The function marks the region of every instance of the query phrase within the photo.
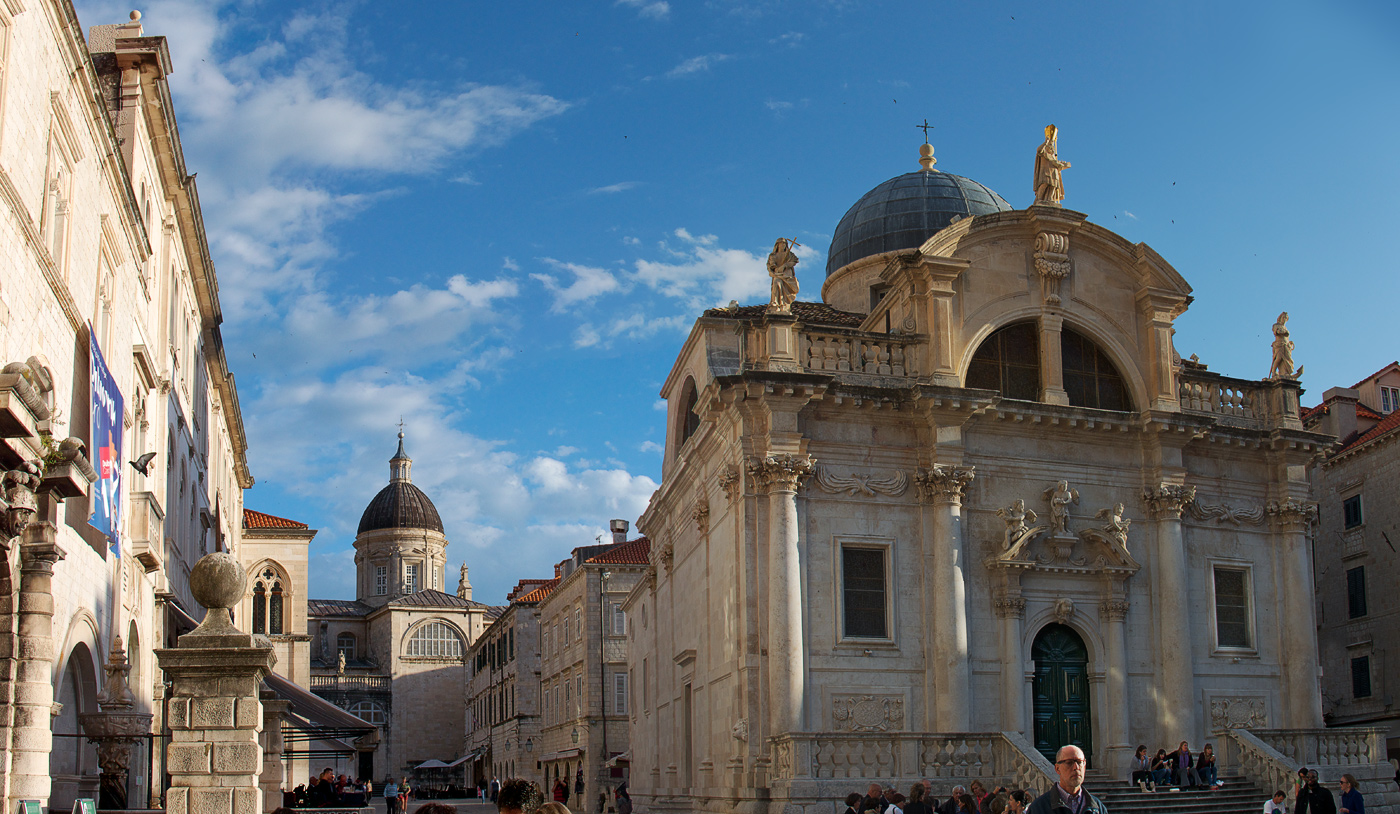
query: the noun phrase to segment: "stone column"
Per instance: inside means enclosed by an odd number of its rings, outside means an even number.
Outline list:
[[[1184,739],[1197,740],[1196,707],[1191,626],[1196,610],[1190,605],[1188,571],[1181,521],[1182,511],[1194,500],[1196,488],[1162,482],[1157,488],[1145,487],[1144,497],[1149,513],[1154,519],[1156,544],[1153,559],[1154,595],[1157,599],[1159,611],[1154,618],[1158,639],[1159,669],[1157,673],[1158,688],[1157,741],[1171,744]]]
[[[262,691],[260,695],[263,711],[263,760],[260,783],[265,811],[272,811],[283,806],[282,787],[284,776],[282,763],[284,746],[281,723],[283,715],[289,708],[289,702],[279,698],[272,691]]]
[[[936,708],[934,718],[937,732],[970,732],[970,678],[963,537],[961,521],[961,500],[974,476],[973,467],[936,464],[918,472],[916,478],[922,501],[933,505],[931,523],[925,523],[925,546],[933,551],[932,583],[934,616],[927,621],[932,647],[928,658],[934,677]]]
[[[1113,597],[1100,602],[1100,612],[1105,624],[1106,676],[1106,725],[1105,732],[1107,739],[1104,752],[1104,768],[1114,775],[1127,766],[1127,758],[1132,754],[1133,746],[1129,743],[1127,681],[1127,664],[1125,620],[1130,604],[1121,598]]]
[[[131,670],[120,635],[114,638],[108,662],[104,667],[106,677],[103,690],[98,698],[100,712],[80,715],[79,721],[90,742],[97,744],[99,764],[101,768],[98,807],[105,810],[128,810],[127,781],[132,746],[151,731],[152,714],[136,711],[135,699],[128,685],[128,676]]]
[[[797,514],[796,495],[799,485],[814,472],[814,463],[811,457],[783,454],[750,461],[747,467],[757,486],[766,489],[769,495],[768,542],[769,587],[768,606],[769,627],[767,660],[769,680],[770,734],[774,736],[803,730],[805,666],[803,619],[801,542]]]
[[[56,543],[56,527],[48,522],[33,522],[24,527],[21,537],[21,583],[18,601],[18,628],[10,773],[10,800],[37,799],[47,805],[51,789],[49,756],[52,748],[51,716],[54,702],[52,620],[54,613],[52,586],[54,565],[65,557],[65,553]]]
[[[1058,313],[1048,311],[1041,315],[1039,322],[1039,349],[1042,384],[1042,401],[1052,404],[1069,405],[1068,393],[1064,390],[1061,342],[1061,334],[1064,318]]]
[[[1025,679],[1024,654],[1022,645],[1025,599],[1018,593],[1007,592],[995,600],[994,608],[999,621],[1000,653],[1002,664],[1002,730],[1026,733],[1030,730],[1026,720],[1026,704],[1027,684]]]
[[[1315,633],[1315,604],[1313,574],[1306,538],[1307,526],[1315,518],[1316,507],[1291,499],[1268,503],[1268,516],[1274,531],[1284,592],[1279,605],[1290,610],[1283,616],[1281,663],[1288,665],[1283,677],[1284,706],[1288,717],[1281,725],[1287,728],[1321,728],[1323,724]]]
[[[224,551],[205,555],[189,573],[193,597],[209,610],[199,627],[179,639],[176,648],[155,651],[161,667],[173,683],[167,716],[171,733],[166,769],[172,778],[165,805],[168,814],[261,814],[264,806],[260,781],[263,755],[259,739],[264,714],[259,696],[260,679],[271,670],[276,658],[264,638],[242,633],[232,625],[229,611],[244,594],[248,578],[236,558]]]

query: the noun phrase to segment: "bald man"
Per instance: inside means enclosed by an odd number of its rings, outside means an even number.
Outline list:
[[[1086,769],[1086,759],[1082,749],[1073,745],[1067,745],[1060,748],[1056,754],[1055,768],[1059,779],[1053,788],[1034,801],[1027,810],[1028,814],[1107,814],[1108,810],[1102,801],[1091,794],[1082,786]]]

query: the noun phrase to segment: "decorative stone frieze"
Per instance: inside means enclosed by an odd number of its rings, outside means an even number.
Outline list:
[[[902,495],[907,489],[908,479],[904,471],[896,470],[889,474],[876,476],[876,474],[853,472],[848,476],[838,476],[826,467],[817,467],[815,474],[817,484],[825,493],[873,496],[878,494],[894,497]]]
[[[1267,700],[1261,696],[1218,696],[1210,699],[1209,705],[1212,731],[1235,729],[1268,728]]]
[[[1202,522],[1213,522],[1218,525],[1227,523],[1237,526],[1246,523],[1253,525],[1262,525],[1265,519],[1265,507],[1258,505],[1250,507],[1237,507],[1227,503],[1209,504],[1199,501],[1192,501],[1186,509],[1192,519]]]
[[[832,730],[837,731],[860,732],[877,732],[900,731],[904,729],[904,698],[898,695],[837,694],[832,696]]]
[[[796,491],[806,479],[812,475],[816,467],[815,462],[810,456],[797,456],[789,454],[768,455],[764,458],[751,457],[746,464],[747,474],[756,491]]]
[[[936,464],[927,468],[921,468],[916,472],[915,479],[921,501],[927,503],[938,503],[942,502],[959,503],[966,495],[966,490],[974,478],[975,467]]]
[[[1316,504],[1296,500],[1292,498],[1286,498],[1281,501],[1270,501],[1267,505],[1267,512],[1271,524],[1283,529],[1298,530],[1305,529],[1317,520],[1318,508]]]
[[[1171,519],[1180,520],[1184,511],[1195,499],[1196,487],[1164,483],[1154,487],[1144,487],[1143,498],[1150,512],[1158,519]]]
[[[1035,241],[1034,263],[1035,269],[1041,278],[1044,304],[1057,305],[1061,302],[1060,290],[1062,281],[1069,276],[1071,269],[1069,254],[1069,234],[1044,231],[1037,234]]]

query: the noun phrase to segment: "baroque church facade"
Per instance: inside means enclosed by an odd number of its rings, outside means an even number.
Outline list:
[[[631,702],[632,755],[631,790],[647,810],[777,810],[789,803],[820,810],[868,779],[901,786],[928,777],[942,790],[973,778],[1039,789],[1051,783],[1054,749],[1080,744],[1093,766],[1121,776],[1136,745],[1214,742],[1269,789],[1297,768],[1271,755],[1303,759],[1329,749],[1320,703],[1308,537],[1316,514],[1303,466],[1333,439],[1303,428],[1290,358],[1263,381],[1225,376],[1176,354],[1172,323],[1192,302],[1190,285],[1164,258],[1065,208],[1052,130],[1037,157],[1036,203],[1018,210],[980,183],[933,169],[932,147],[924,145],[920,169],[879,184],[851,207],[834,232],[820,303],[796,301],[788,247],[780,240],[768,262],[775,286],[771,304],[711,309],[696,321],[661,392],[668,405],[663,481],[637,525],[652,541],[652,575],[629,595]],[[1358,744],[1356,762],[1380,772],[1374,732],[1335,735]],[[1283,729],[1300,731],[1301,751],[1285,748]]]

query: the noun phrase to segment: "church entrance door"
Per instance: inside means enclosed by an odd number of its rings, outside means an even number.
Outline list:
[[[1066,625],[1050,624],[1040,631],[1032,645],[1032,655],[1035,665],[1033,684],[1033,731],[1035,747],[1052,762],[1059,747],[1071,744],[1079,746],[1087,756],[1092,754],[1091,718],[1088,679],[1088,660],[1087,649],[1079,635]]]

